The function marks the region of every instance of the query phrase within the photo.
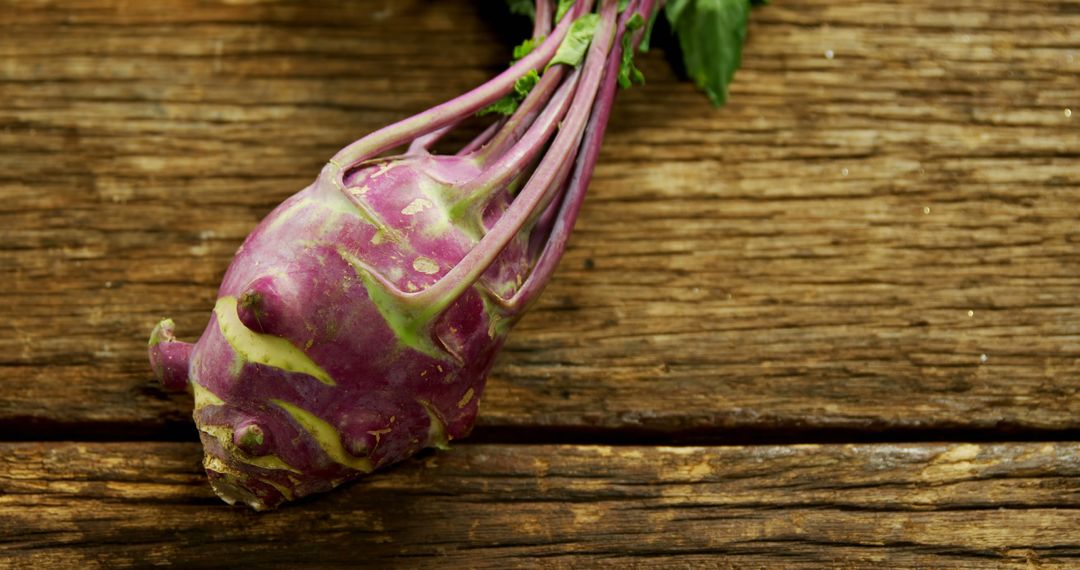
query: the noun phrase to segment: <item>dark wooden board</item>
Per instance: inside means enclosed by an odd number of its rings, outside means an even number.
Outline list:
[[[181,567],[234,565],[284,567],[350,565],[502,568],[522,566],[571,567],[747,567],[798,568],[887,566],[893,568],[1075,567],[1080,555],[1080,445],[1072,442],[1017,444],[938,444],[712,447],[651,447],[466,445],[418,459],[324,495],[262,515],[222,504],[210,491],[199,466],[200,448],[194,443],[0,443],[0,558],[15,567],[79,567],[169,564]]]
[[[1080,566],[1080,268],[1080,2],[781,1],[755,11],[744,63],[728,106],[718,111],[670,69],[671,45],[638,58],[649,84],[621,94],[585,210],[555,281],[512,336],[488,386],[475,442],[422,456],[326,495],[260,515],[221,504],[205,482],[198,443],[138,440],[193,439],[189,397],[165,395],[150,379],[144,341],[154,321],[172,315],[183,337],[196,338],[207,320],[219,280],[239,242],[272,207],[308,183],[332,152],[366,132],[465,91],[499,71],[528,25],[506,16],[499,2],[440,1],[0,0],[0,568],[173,566],[346,567],[757,567],[1044,568]],[[640,444],[697,438],[749,446],[663,447]],[[887,443],[906,439],[954,440],[948,443]],[[815,439],[864,443],[806,445]]]
[[[536,310],[521,323],[492,377],[480,428],[603,430],[724,435],[809,430],[1012,430],[1037,434],[1080,427],[1080,169],[1080,100],[1080,4],[1073,2],[848,2],[793,0],[756,10],[745,60],[727,108],[715,111],[691,85],[676,78],[658,49],[641,58],[650,84],[622,94],[588,202],[561,269]],[[221,274],[242,238],[275,204],[306,184],[335,150],[367,131],[464,91],[500,69],[517,32],[498,6],[460,2],[128,2],[84,0],[66,3],[6,1],[0,14],[0,312],[0,425],[10,438],[61,437],[69,427],[102,437],[175,437],[188,422],[189,399],[165,397],[151,382],[144,354],[147,331],[163,315],[176,318],[181,336],[195,338],[206,322]]]

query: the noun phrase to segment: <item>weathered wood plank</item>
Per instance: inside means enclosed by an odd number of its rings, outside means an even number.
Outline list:
[[[546,566],[672,567],[685,564],[751,567],[863,566],[885,562],[890,567],[1066,567],[1080,558],[1080,447],[1077,443],[781,446],[673,448],[467,445],[408,463],[328,494],[263,515],[223,505],[211,494],[199,467],[200,448],[189,443],[0,443],[0,558],[15,567],[120,566],[166,563],[183,566],[262,565],[417,564],[504,568],[543,561]]]
[[[482,425],[740,433],[749,429],[1077,429],[1080,425],[1080,170],[1077,89],[1080,79],[1080,4],[1073,2],[879,2],[791,0],[758,10],[730,106],[715,112],[691,85],[677,80],[658,51],[641,58],[650,85],[626,92],[618,104],[588,204],[561,270],[534,313],[521,324],[494,374],[484,405]],[[301,3],[50,1],[4,2],[0,17],[0,271],[0,428],[13,438],[60,433],[72,425],[110,435],[162,435],[187,422],[189,400],[164,397],[150,382],[143,352],[147,331],[160,316],[175,316],[182,336],[195,337],[206,321],[219,279],[237,245],[263,214],[309,181],[334,150],[365,132],[465,90],[501,68],[512,39],[507,24],[468,2],[387,3],[323,0]]]

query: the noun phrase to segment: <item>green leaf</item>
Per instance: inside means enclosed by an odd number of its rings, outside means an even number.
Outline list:
[[[729,84],[741,63],[741,57],[750,6],[750,0],[671,0],[666,4],[665,13],[679,41],[687,74],[703,90],[717,107],[726,102]]]
[[[512,115],[520,104],[514,93],[503,97],[486,107],[477,112],[478,117],[490,114]]]
[[[586,14],[574,21],[556,53],[547,66],[548,68],[556,64],[565,64],[573,67],[579,65],[584,58],[599,22],[599,16],[595,14]]]
[[[515,62],[525,57],[535,49],[538,44],[542,42],[544,38],[531,38],[524,40],[520,45],[513,47],[513,57],[512,62]]]
[[[557,7],[555,19],[556,23],[560,21],[569,9],[573,6],[575,0],[559,0]]]
[[[533,89],[539,81],[540,77],[539,73],[534,70],[530,70],[515,82],[513,92],[501,98],[490,105],[480,110],[476,115],[481,116],[491,114],[512,115],[517,109],[521,102]]]
[[[519,99],[524,99],[532,90],[539,81],[540,77],[539,73],[535,70],[529,70],[526,74],[521,77],[515,82],[514,89],[515,94],[517,94]]]
[[[531,19],[535,19],[535,2],[532,0],[506,0],[509,9],[511,13],[521,15],[527,16]]]
[[[626,25],[626,30],[622,37],[621,45],[622,47],[621,62],[617,80],[621,88],[628,88],[634,84],[645,84],[645,78],[643,74],[635,65],[633,61],[634,55],[632,47],[632,37],[634,32],[644,26],[644,20],[639,13],[635,13],[628,21]]]
[[[656,20],[660,13],[660,10],[654,10],[646,24],[641,41],[639,45],[639,51],[643,53],[649,50],[653,30]]]

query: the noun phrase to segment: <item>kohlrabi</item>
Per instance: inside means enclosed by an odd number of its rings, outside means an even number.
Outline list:
[[[510,329],[546,286],[565,247],[593,170],[617,86],[642,81],[631,56],[658,7],[650,0],[604,0],[594,12],[592,0],[557,3],[541,0],[534,5],[534,37],[515,51],[516,62],[506,71],[471,92],[371,134],[346,147],[329,161],[315,182],[277,207],[248,235],[228,269],[207,329],[195,345],[175,340],[172,321],[161,321],[150,336],[152,370],[167,388],[189,389],[194,397],[194,416],[205,450],[204,466],[215,492],[230,504],[239,501],[259,510],[335,486],[431,446],[440,447],[471,432],[489,370]],[[434,154],[430,148],[440,137],[477,113],[502,116],[456,154]],[[709,1],[671,3],[677,9],[674,30],[692,9],[707,12]]]

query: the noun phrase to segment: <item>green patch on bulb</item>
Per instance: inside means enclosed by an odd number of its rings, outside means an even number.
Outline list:
[[[479,242],[487,232],[483,222],[483,205],[479,199],[489,193],[485,190],[481,190],[456,202],[448,207],[447,212],[448,219],[453,221],[455,228],[467,236],[475,242]]]
[[[450,438],[446,430],[445,423],[435,410],[430,402],[423,400],[416,400],[425,410],[429,417],[429,431],[428,435],[427,446],[443,450],[450,449],[449,442]]]
[[[430,238],[437,238],[445,235],[454,228],[450,221],[445,217],[440,217],[426,223],[421,229],[424,236]]]
[[[487,283],[487,285],[494,294],[504,300],[510,299],[520,285],[521,283],[520,277],[516,280],[501,279],[497,280],[493,283]]]
[[[226,403],[217,396],[201,385],[193,378],[189,384],[192,390],[194,401],[194,410],[197,411],[207,406],[222,406]]]
[[[234,352],[234,356],[229,367],[229,373],[232,378],[239,378],[243,370],[244,364],[247,362],[244,356],[237,352]]]
[[[318,205],[333,212],[347,214],[373,226],[387,238],[394,242],[403,238],[398,231],[388,226],[382,218],[368,206],[362,197],[369,189],[366,185],[358,187],[344,188],[339,181],[335,180],[334,187],[337,191],[330,195],[324,194],[316,198]]]
[[[309,198],[304,197],[295,200],[283,210],[279,211],[269,222],[266,229],[268,233],[274,232],[287,222],[291,221],[307,209],[312,206],[313,202]]]
[[[283,470],[298,474],[302,472],[288,464],[277,455],[252,456],[239,449],[233,442],[233,431],[229,426],[215,425],[202,425],[199,430],[215,438],[229,454],[232,459],[238,462],[269,470]]]
[[[264,478],[255,478],[259,481],[272,487],[278,491],[286,500],[292,500],[295,498],[291,490],[284,486],[271,480]]]
[[[317,364],[305,353],[286,339],[268,334],[257,333],[249,329],[241,322],[237,313],[237,298],[230,296],[219,298],[214,310],[221,333],[232,348],[244,361],[308,375],[328,386],[335,386],[336,382]]]
[[[492,296],[498,294],[493,291],[478,288],[480,293],[480,297],[483,303],[485,311],[488,316],[488,336],[493,339],[508,334],[513,322],[511,319],[507,318],[507,312]]]
[[[262,446],[265,440],[264,436],[261,432],[247,431],[242,437],[242,442],[245,446],[256,447]]]
[[[270,402],[287,412],[307,433],[311,435],[327,456],[338,464],[364,472],[370,472],[373,468],[370,459],[355,457],[348,453],[341,441],[340,433],[332,425],[306,410],[288,402],[271,398]]]
[[[170,339],[170,335],[165,332],[166,330],[171,331],[175,325],[173,319],[164,319],[157,324],[154,328],[149,339],[149,346],[153,347]]]
[[[347,251],[339,246],[338,253],[354,270],[364,284],[369,297],[385,321],[401,344],[428,356],[442,360],[448,360],[448,355],[433,343],[429,329],[430,322],[438,312],[430,307],[415,309],[408,307],[399,290],[390,291],[374,278],[371,271],[364,263]]]
[[[263,433],[254,429],[246,430],[241,437],[241,444],[250,448],[257,448],[263,446],[265,439]]]
[[[208,470],[220,474],[221,478],[211,478],[210,483],[216,494],[226,502],[231,505],[239,501],[244,503],[256,511],[265,511],[267,507],[263,500],[249,490],[243,481],[249,480],[247,476],[231,469],[225,462],[214,456],[208,454],[204,456],[203,466]],[[282,496],[291,501],[293,496],[291,492]]]

